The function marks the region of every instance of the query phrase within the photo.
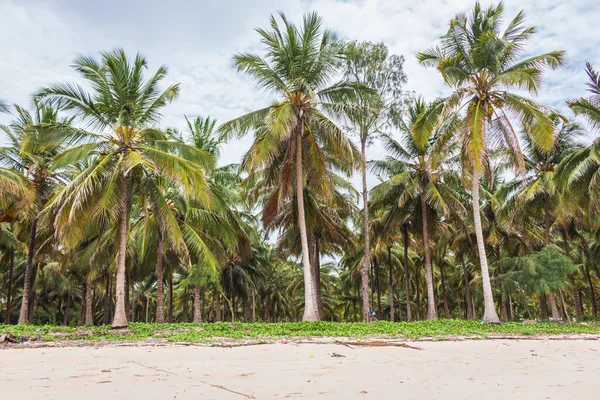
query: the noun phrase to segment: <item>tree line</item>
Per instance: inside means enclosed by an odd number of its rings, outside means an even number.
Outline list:
[[[321,17],[313,11],[296,25],[282,13],[271,17],[269,28],[256,30],[264,49],[261,54],[241,53],[234,56],[235,67],[273,98],[270,104],[220,125],[210,117],[184,117],[185,129],[160,127],[161,112],[179,95],[179,84],[163,85],[167,67],[150,72],[142,55],[128,56],[121,48],[100,53],[99,58],[80,56],[72,63],[80,81],[50,84],[33,94],[32,109],[0,102],[0,111],[12,114],[13,122],[1,127],[4,146],[0,148],[0,309],[5,323],[103,324],[124,328],[131,321],[157,322],[244,321],[371,321],[374,317],[393,321],[446,318],[482,319],[489,323],[522,319],[580,320],[597,316],[596,293],[600,285],[598,225],[594,217],[600,203],[600,152],[597,140],[590,144],[583,139],[600,128],[600,74],[587,63],[589,96],[567,101],[570,117],[535,100],[545,70],[562,66],[563,50],[523,58],[527,42],[535,32],[521,12],[503,26],[503,3],[484,9],[478,2],[469,13],[455,16],[435,46],[416,55],[421,65],[437,69],[451,93],[446,97],[428,100],[405,90],[404,57],[390,53],[384,43],[347,42],[323,26]],[[222,165],[218,162],[228,140],[248,135],[254,139],[239,164]],[[387,150],[384,159],[371,160],[367,148],[377,140]],[[378,183],[368,190],[367,173],[376,175]],[[358,171],[362,186],[355,189],[350,180]],[[572,116],[585,117],[589,129],[579,125]]]

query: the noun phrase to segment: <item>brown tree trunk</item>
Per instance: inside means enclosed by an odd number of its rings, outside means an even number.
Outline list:
[[[388,256],[389,278],[389,295],[390,317],[390,322],[394,322],[395,318],[395,314],[394,293],[394,285],[395,285],[393,272],[393,268],[391,254],[391,247],[387,246],[388,252]]]
[[[64,316],[63,325],[65,326],[69,326],[70,324],[71,301],[71,297],[69,293],[67,296],[66,302],[66,306]]]
[[[597,309],[595,293],[594,287],[590,273],[588,262],[590,261],[586,261],[584,264],[584,269],[587,281],[590,288],[590,298],[592,306],[592,312],[594,317],[597,317]]]
[[[194,285],[194,291],[193,312],[193,321],[191,322],[198,323],[202,322],[201,309],[201,299],[200,301],[201,293],[200,286],[201,285],[198,284]]]
[[[221,294],[218,292],[216,292],[214,296],[215,296],[216,299],[216,303],[215,320],[218,322],[222,321],[221,306]]]
[[[473,167],[472,186],[472,192],[473,210],[475,230],[476,235],[478,252],[480,261],[484,301],[484,314],[483,321],[490,323],[498,323],[500,322],[497,314],[495,308],[492,289],[491,285],[484,240],[481,220],[479,198],[479,180],[480,172],[475,164]]]
[[[24,286],[22,295],[21,306],[18,322],[18,324],[24,324],[28,323],[30,314],[29,313],[29,305],[31,290],[32,270],[32,266],[35,249],[35,243],[38,219],[36,217],[33,221],[31,228],[28,247],[28,252],[26,262],[26,266],[24,280]]]
[[[547,302],[546,295],[542,294],[543,295],[539,295],[540,304],[541,318],[543,320],[549,319],[548,318],[548,307]]]
[[[465,290],[465,294],[467,305],[467,320],[475,320],[475,314],[474,310],[473,301],[470,289],[470,285],[469,272],[467,267],[463,260],[462,264],[463,266],[463,271]]]
[[[438,318],[438,316],[435,302],[433,282],[433,276],[430,251],[429,232],[428,215],[428,211],[424,195],[421,195],[421,202],[423,247],[424,251],[426,275],[427,293],[428,298],[427,301],[428,306],[427,319],[430,320],[434,320]]]
[[[77,326],[83,326],[85,323],[85,314],[86,294],[86,283],[84,280],[83,284],[83,288],[81,302],[80,310],[77,322]]]
[[[123,175],[121,184],[119,204],[120,219],[119,234],[119,242],[116,277],[116,297],[114,317],[112,323],[112,328],[120,328],[128,326],[128,322],[125,307],[125,298],[124,300],[125,290],[126,256],[128,233],[128,207],[129,185],[129,180],[127,176]]]
[[[163,289],[163,239],[162,230],[160,226],[160,222],[157,221],[158,229],[157,235],[156,264],[157,293],[156,296],[157,303],[156,308],[156,312],[155,323],[164,323]]]
[[[362,188],[363,210],[363,225],[364,247],[364,256],[361,271],[361,279],[362,315],[363,321],[369,321],[370,306],[369,301],[369,279],[368,272],[371,261],[370,260],[370,237],[368,205],[368,194],[366,170],[366,135],[362,135],[361,142],[361,168]]]
[[[298,120],[298,131],[296,134],[296,190],[298,213],[298,222],[301,239],[305,297],[303,321],[316,321],[320,320],[319,310],[310,263],[310,259],[304,205],[304,193],[302,155],[302,142],[304,134],[305,122],[301,110]]]
[[[111,272],[107,271],[107,275],[105,283],[105,295],[104,302],[103,319],[104,319],[103,323],[105,324],[109,324],[109,316],[110,296],[110,292],[111,294],[110,287],[110,273]]]
[[[12,297],[14,268],[14,246],[11,246],[9,258],[9,277],[7,293],[7,304],[5,318],[5,324],[11,324],[12,301]]]
[[[173,319],[173,272],[171,268],[168,280],[169,290],[169,297],[168,318],[168,322],[170,323],[174,322]]]
[[[381,308],[381,292],[380,277],[381,273],[380,269],[379,258],[377,255],[374,259],[375,275],[376,273],[375,279],[376,277],[377,291],[377,302],[378,306],[377,317],[378,319],[382,319]]]
[[[149,321],[149,305],[150,299],[148,295],[146,295],[146,301],[145,318],[145,322],[148,323]]]
[[[565,319],[569,322],[571,322],[571,320],[567,307],[562,290],[562,289],[559,288],[559,293],[561,304],[561,310],[563,317],[563,319]]]
[[[552,319],[556,321],[561,320],[560,314],[557,305],[555,296],[552,292],[548,292],[548,296],[551,307],[552,317]]]
[[[85,325],[93,325],[94,321],[93,320],[93,309],[92,311],[93,297],[91,287],[92,286],[90,282],[87,282],[86,285],[85,292],[86,290],[85,297],[86,304],[85,307],[86,308],[85,315]]]
[[[315,284],[319,314],[322,318],[323,313],[322,294],[321,282],[320,275],[321,266],[320,261],[320,239],[318,233],[315,236],[315,242],[314,246],[315,250],[314,263],[315,267],[314,268]]]
[[[184,300],[182,312],[183,313],[182,318],[182,322],[187,323],[188,321],[188,290],[187,286],[185,287],[184,288]]]
[[[444,272],[443,265],[443,260],[439,265],[440,270],[441,274],[442,289],[444,302],[444,311],[446,319],[450,319],[451,317],[449,310],[447,293],[446,289]]]
[[[255,323],[256,321],[256,292],[254,288],[252,288],[252,322]]]
[[[409,240],[408,231],[408,227],[405,223],[402,228],[403,232],[404,260],[404,271],[405,277],[404,282],[404,286],[406,298],[406,303],[407,321],[410,322],[412,321],[411,305],[410,286],[410,275],[408,255]]]
[[[572,273],[569,277],[576,315],[578,320],[583,320],[583,310],[581,297],[579,292],[577,289],[575,279],[575,273]],[[565,251],[565,255],[570,258],[570,250],[568,240],[568,234],[567,230],[563,228],[561,231],[563,238],[563,242]]]

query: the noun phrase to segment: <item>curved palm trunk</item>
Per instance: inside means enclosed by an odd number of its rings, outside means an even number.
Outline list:
[[[126,251],[128,232],[128,193],[129,179],[123,174],[119,201],[120,213],[120,222],[119,233],[120,237],[119,242],[116,279],[116,300],[114,317],[112,323],[112,328],[120,328],[128,326],[128,322],[125,307],[125,273]]]
[[[438,318],[435,301],[434,294],[433,279],[431,259],[430,250],[429,235],[428,214],[427,207],[424,196],[421,196],[422,227],[423,233],[423,244],[425,260],[427,291],[428,295],[427,302],[428,305],[427,320],[434,320]]]
[[[412,321],[411,305],[410,286],[410,273],[408,263],[408,249],[409,243],[408,230],[408,226],[405,224],[403,227],[404,252],[404,270],[405,274],[404,285],[406,300],[407,321],[410,322]]]
[[[196,323],[200,323],[201,321],[201,307],[200,303],[201,303],[200,297],[201,297],[200,285],[196,284],[194,287],[193,313],[193,320],[192,322]]]
[[[485,247],[482,228],[479,199],[479,180],[480,172],[475,165],[473,168],[472,185],[472,191],[473,211],[476,237],[481,269],[484,300],[484,313],[483,322],[498,323],[500,322],[495,308],[487,261],[487,257]]]
[[[156,276],[157,282],[157,302],[155,322],[158,323],[164,323],[164,317],[163,294],[163,237],[161,229],[159,225],[157,236]]]
[[[5,319],[5,324],[10,324],[11,320],[12,304],[12,290],[14,270],[14,246],[11,246],[10,252],[9,271],[9,278],[7,292],[7,303]]]
[[[320,318],[310,263],[310,257],[307,234],[304,205],[303,190],[302,150],[302,139],[304,131],[304,123],[301,115],[296,141],[296,192],[298,208],[298,223],[300,231],[302,250],[302,257],[304,280],[305,302],[303,321],[318,321]]]
[[[361,164],[362,186],[363,208],[363,224],[364,246],[364,254],[363,263],[361,269],[361,279],[362,301],[363,321],[368,321],[369,319],[370,306],[369,301],[369,282],[368,271],[370,263],[370,239],[369,224],[368,201],[368,196],[366,170],[366,136],[362,134],[361,143]]]
[[[86,284],[85,293],[85,325],[93,325],[93,320],[92,303],[93,299],[91,287],[91,283],[87,282]]]
[[[24,280],[24,285],[18,324],[27,324],[29,320],[29,312],[31,288],[32,268],[33,259],[35,248],[35,240],[36,236],[38,219],[36,217],[33,221],[30,234]]]

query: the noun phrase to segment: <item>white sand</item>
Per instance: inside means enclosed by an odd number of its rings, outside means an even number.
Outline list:
[[[571,399],[582,400],[600,399],[600,341],[580,340],[476,340],[459,342],[428,342],[416,343],[423,351],[395,347],[357,348],[351,349],[340,345],[276,344],[231,348],[210,348],[193,346],[133,347],[112,346],[97,348],[90,347],[11,349],[0,350],[0,400],[51,399],[63,400],[130,399],[278,399],[470,399]],[[346,357],[331,357],[332,352]]]

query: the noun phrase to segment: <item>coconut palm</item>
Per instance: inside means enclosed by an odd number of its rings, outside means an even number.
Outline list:
[[[567,102],[568,105],[575,114],[584,116],[593,129],[600,130],[600,73],[594,69],[590,63],[586,63],[586,70],[589,80],[588,85],[587,83],[588,91],[593,94],[587,98],[581,98]]]
[[[336,34],[331,31],[322,29],[322,19],[315,13],[307,13],[300,28],[288,21],[284,14],[280,13],[282,25],[272,16],[270,30],[256,29],[266,49],[265,57],[252,54],[238,54],[233,58],[239,72],[243,72],[255,80],[261,88],[273,93],[277,98],[271,105],[228,122],[221,127],[221,132],[231,135],[243,136],[250,131],[255,131],[256,136],[241,168],[250,173],[259,170],[272,170],[271,178],[278,183],[265,207],[278,207],[291,195],[296,195],[301,242],[305,300],[304,320],[313,321],[319,319],[317,300],[310,262],[303,193],[307,181],[318,182],[323,188],[322,192],[329,193],[330,184],[326,172],[329,157],[352,161],[355,165],[360,157],[356,149],[340,129],[326,114],[337,115],[356,111],[358,107],[349,105],[347,101],[356,99],[359,85],[344,81],[334,81],[340,62],[341,44]]]
[[[203,168],[214,164],[214,159],[207,153],[177,141],[167,139],[163,133],[153,129],[160,118],[162,109],[178,95],[178,85],[171,85],[161,92],[160,85],[168,70],[163,65],[152,75],[146,79],[147,61],[139,54],[133,59],[128,58],[123,50],[119,49],[101,53],[100,61],[90,57],[80,56],[74,61],[74,68],[91,88],[90,92],[77,83],[58,83],[41,90],[35,97],[50,104],[61,104],[83,122],[99,133],[82,132],[88,142],[63,152],[57,160],[55,167],[70,165],[85,159],[92,159],[90,166],[74,179],[54,198],[50,209],[57,212],[55,222],[60,228],[59,236],[77,234],[77,216],[86,213],[103,222],[119,223],[119,240],[116,282],[116,308],[112,325],[116,327],[128,326],[125,308],[125,263],[132,193],[141,188],[142,177],[153,175],[160,176],[186,195],[209,202]],[[166,232],[177,249],[183,249],[183,240],[179,234],[176,220],[164,203],[160,215]]]
[[[25,274],[24,288],[19,319],[19,323],[26,323],[28,319],[28,313],[31,278],[34,254],[36,250],[36,236],[38,229],[40,211],[53,194],[62,180],[61,170],[54,165],[57,157],[67,146],[76,140],[76,136],[72,135],[71,119],[59,118],[58,109],[44,106],[34,101],[34,110],[30,112],[20,106],[14,105],[15,119],[9,126],[2,126],[0,129],[8,140],[9,144],[0,149],[1,162],[5,167],[9,167],[12,171],[4,170],[0,171],[0,184],[10,190],[25,190],[19,173],[29,181],[32,188],[31,201],[27,206],[26,218],[29,223],[28,253]]]
[[[484,9],[477,2],[471,15],[460,14],[451,20],[449,30],[441,39],[440,45],[418,54],[418,60],[425,66],[437,68],[447,85],[455,91],[448,97],[439,101],[437,110],[422,118],[419,125],[431,126],[439,115],[454,110],[460,110],[464,118],[460,136],[463,172],[471,175],[474,221],[481,268],[485,307],[484,322],[499,322],[493,300],[480,214],[479,181],[489,153],[489,144],[500,142],[510,151],[514,164],[524,171],[524,163],[518,139],[512,124],[516,121],[528,127],[527,132],[540,148],[546,150],[552,146],[554,126],[549,116],[552,111],[532,99],[516,94],[512,89],[524,89],[533,94],[537,92],[544,67],[556,68],[562,64],[563,51],[555,51],[519,60],[525,43],[535,32],[535,28],[524,26],[524,12],[520,12],[508,24],[505,30],[501,31],[501,22],[504,15],[503,3]]]
[[[372,190],[375,201],[396,201],[400,209],[409,203],[412,214],[421,216],[422,239],[425,264],[428,298],[428,319],[438,319],[434,294],[433,273],[431,261],[430,238],[431,227],[435,224],[435,215],[448,215],[462,205],[453,192],[452,188],[445,183],[443,176],[452,173],[449,169],[444,172],[444,165],[452,151],[452,138],[456,125],[456,118],[450,118],[435,130],[415,129],[415,125],[424,113],[429,112],[430,106],[422,100],[418,99],[407,107],[405,120],[401,122],[402,129],[399,141],[387,135],[384,136],[384,144],[390,155],[385,160],[372,162],[372,168],[379,172],[389,173],[388,180]]]
[[[371,108],[371,112],[350,114],[350,120],[354,131],[358,134],[360,142],[361,158],[360,166],[362,182],[363,218],[363,232],[365,254],[361,271],[363,310],[363,320],[367,322],[370,309],[368,291],[368,271],[370,263],[370,226],[369,221],[366,154],[367,147],[385,127],[392,125],[394,118],[398,115],[401,104],[402,84],[406,82],[406,76],[403,71],[404,58],[396,55],[389,55],[388,47],[381,43],[374,44],[367,42],[352,42],[347,45],[345,49],[346,70],[345,75],[348,79],[374,89],[378,94],[361,102],[366,107]]]

